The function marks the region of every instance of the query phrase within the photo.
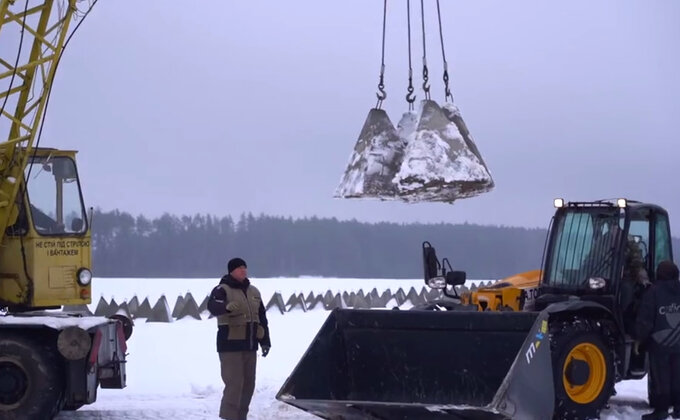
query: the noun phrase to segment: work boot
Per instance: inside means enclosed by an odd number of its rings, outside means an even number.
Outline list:
[[[656,409],[651,413],[645,414],[641,416],[641,420],[663,420],[668,418],[669,416],[668,410]]]

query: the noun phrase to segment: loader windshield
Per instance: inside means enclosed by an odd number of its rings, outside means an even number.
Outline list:
[[[587,288],[591,278],[602,278],[608,283],[613,277],[614,264],[622,237],[624,219],[616,208],[587,207],[570,209],[558,215],[555,226],[556,232],[552,237],[550,251],[548,257],[545,284],[549,286],[570,289]]]

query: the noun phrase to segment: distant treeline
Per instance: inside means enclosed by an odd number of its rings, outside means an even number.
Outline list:
[[[93,222],[94,275],[104,277],[219,277],[225,272],[228,259],[237,255],[247,260],[251,277],[298,276],[352,277],[365,278],[422,278],[421,244],[427,240],[436,248],[439,258],[447,256],[455,269],[466,270],[469,278],[493,279],[528,270],[539,269],[547,230],[466,224],[422,224],[366,223],[355,221],[340,221],[334,218],[290,218],[245,214],[235,220],[230,217],[217,217],[209,215],[177,216],[168,214],[152,219],[115,210],[107,212],[97,210]],[[674,239],[673,249],[680,253],[680,240]]]

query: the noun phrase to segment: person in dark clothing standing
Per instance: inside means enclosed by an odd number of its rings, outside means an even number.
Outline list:
[[[662,261],[657,268],[657,278],[653,285],[646,291],[641,303],[636,321],[636,327],[637,339],[649,350],[650,372],[653,398],[650,402],[654,411],[642,416],[642,420],[656,420],[668,418],[669,408],[673,405],[673,417],[680,419],[680,277],[678,267],[671,261]]]
[[[220,284],[212,290],[208,303],[208,308],[211,314],[216,317],[218,326],[216,344],[221,366],[221,375],[225,386],[220,407],[220,418],[231,420],[246,420],[255,386],[256,366],[258,344],[262,350],[262,356],[266,357],[271,347],[266,310],[259,291],[248,279],[246,262],[240,258],[233,258],[228,263],[228,274],[222,277]]]

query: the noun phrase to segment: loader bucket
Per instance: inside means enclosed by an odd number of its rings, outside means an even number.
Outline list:
[[[547,315],[542,313],[509,312],[421,311],[336,309],[331,313],[300,361],[277,394],[277,399],[320,417],[328,419],[468,419],[497,418],[550,419],[553,408],[552,370],[548,340],[542,345],[541,329],[547,328]]]

